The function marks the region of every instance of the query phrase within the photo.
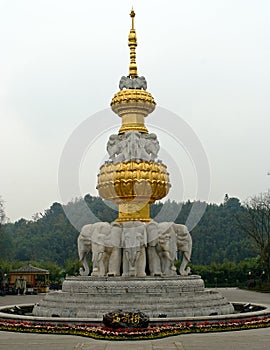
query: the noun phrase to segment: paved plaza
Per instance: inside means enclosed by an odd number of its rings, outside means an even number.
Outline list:
[[[38,334],[24,334],[18,333],[0,332],[0,350],[46,350],[50,349],[55,350],[71,350],[75,349],[82,350],[116,350],[120,349],[137,350],[192,350],[196,349],[201,350],[212,350],[216,349],[221,350],[269,350],[270,346],[270,328],[265,329],[205,334],[193,334],[183,335],[156,340],[148,341],[121,342],[117,341],[98,341],[87,338],[75,336],[46,335]],[[270,293],[260,293],[232,288],[223,288],[218,290],[231,302],[237,302],[270,304]],[[40,294],[35,296],[10,296],[0,297],[0,305],[9,305],[38,302],[44,295]]]

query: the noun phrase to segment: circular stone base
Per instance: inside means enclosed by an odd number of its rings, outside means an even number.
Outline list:
[[[204,282],[200,276],[194,275],[189,276],[157,277],[134,278],[114,277],[100,278],[102,277],[69,277],[64,281],[62,291],[48,293],[42,301],[34,307],[33,313],[35,316],[50,317],[85,318],[102,318],[103,315],[109,312],[121,309],[126,311],[133,310],[139,310],[151,318],[166,317],[189,317],[232,314],[234,310],[233,306],[218,291],[206,290],[204,287]]]

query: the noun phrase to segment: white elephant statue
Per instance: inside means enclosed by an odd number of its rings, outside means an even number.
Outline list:
[[[123,258],[123,276],[144,277],[146,276],[145,270],[146,266],[146,248],[147,238],[146,233],[145,224],[139,221],[131,221],[122,223],[123,227],[122,236]]]
[[[184,275],[185,276],[191,273],[191,268],[186,266],[190,263],[190,261],[192,250],[192,238],[189,232],[187,227],[184,225],[178,224],[174,224],[174,229],[176,236],[177,247],[177,251],[183,253],[182,261],[180,267],[180,275]]]
[[[116,222],[110,224],[106,222],[98,222],[93,224],[85,225],[82,229],[78,238],[78,251],[80,260],[83,264],[84,269],[80,267],[80,274],[86,277],[89,273],[89,266],[87,260],[87,254],[92,251],[92,256],[93,270],[91,276],[96,276],[100,277],[107,276],[120,276],[121,258],[121,238],[122,228],[120,224]]]
[[[157,223],[153,221],[146,225],[148,240],[148,245],[147,249],[149,265],[150,275],[155,276],[159,275],[166,276],[171,276],[176,274],[176,269],[174,264],[177,258],[177,251],[183,252],[183,256],[179,271],[182,276],[190,274],[190,268],[187,266],[190,261],[192,246],[192,239],[186,226],[184,225],[176,224],[172,222],[165,222]]]
[[[148,254],[150,276],[169,276],[176,275],[176,268],[174,264],[176,257],[176,236],[174,230],[173,223],[167,222],[157,223],[153,221],[147,224],[148,244],[147,250]]]

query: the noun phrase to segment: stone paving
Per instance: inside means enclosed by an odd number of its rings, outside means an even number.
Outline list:
[[[263,329],[234,332],[203,334],[195,334],[183,335],[156,340],[148,341],[121,342],[115,341],[98,341],[87,338],[72,336],[64,336],[31,334],[27,334],[0,332],[0,350],[46,350],[50,349],[55,350],[116,350],[120,349],[137,350],[210,350],[216,349],[221,350],[269,350],[270,346],[270,328]],[[249,302],[266,304],[270,304],[270,294],[264,293],[259,293],[231,288],[218,290],[231,301],[236,302]],[[0,305],[31,303],[35,303],[44,296],[40,294],[36,296],[12,296],[0,297]]]

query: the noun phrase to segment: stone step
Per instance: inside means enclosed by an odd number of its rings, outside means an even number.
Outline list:
[[[37,316],[52,316],[88,318],[100,318],[104,314],[118,309],[127,310],[132,310],[137,309],[145,313],[150,317],[157,317],[162,314],[166,314],[169,317],[180,317],[207,316],[211,314],[228,314],[233,312],[233,307],[219,292],[200,288],[203,282],[199,276],[189,278],[183,278],[179,277],[167,279],[160,278],[152,279],[143,278],[137,279],[122,280],[118,278],[102,279],[82,278],[70,278],[65,281],[63,291],[54,292],[48,293],[42,301],[35,307],[33,312]],[[189,287],[192,285],[199,290],[195,291],[183,292],[184,286]],[[82,287],[89,292],[81,292]],[[180,291],[175,287],[180,286]]]

